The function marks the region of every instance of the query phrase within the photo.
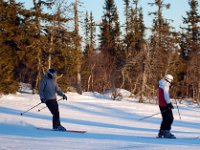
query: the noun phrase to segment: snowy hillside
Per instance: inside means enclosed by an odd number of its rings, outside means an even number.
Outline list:
[[[88,132],[83,134],[41,130],[35,129],[38,127],[51,128],[52,124],[51,119],[51,115],[47,108],[37,112],[46,105],[42,104],[21,116],[19,114],[40,103],[38,95],[25,94],[21,94],[4,96],[0,97],[0,150],[71,150],[132,150],[136,149],[145,150],[152,150],[156,149],[163,150],[173,150],[177,149],[186,150],[196,150],[200,148],[200,138],[196,138],[200,136],[200,107],[192,105],[179,104],[181,119],[180,121],[177,109],[173,110],[175,119],[172,128],[172,132],[176,135],[177,139],[156,139],[161,120],[160,114],[150,118],[139,121],[139,119],[159,112],[158,105],[142,104],[130,99],[125,98],[121,101],[113,101],[105,96],[97,93],[83,93],[83,95],[79,95],[74,93],[67,93],[68,101],[59,101],[60,114],[62,125],[68,129],[77,130],[85,130]]]

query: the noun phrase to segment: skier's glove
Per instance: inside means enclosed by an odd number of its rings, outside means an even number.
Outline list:
[[[63,100],[67,100],[67,96],[65,95],[63,95]]]
[[[167,105],[169,109],[174,109],[173,105],[171,104],[173,103],[170,103],[168,104]]]
[[[46,103],[46,99],[42,98],[41,99],[41,103]]]

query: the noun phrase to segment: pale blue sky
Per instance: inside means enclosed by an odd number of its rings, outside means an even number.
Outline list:
[[[166,10],[167,9],[163,9],[163,14],[166,19],[173,19],[174,21],[171,25],[177,29],[182,25],[182,16],[186,16],[186,11],[190,10],[189,9],[188,0],[164,0],[164,3],[170,3],[171,5],[170,9]],[[93,12],[95,19],[95,20],[100,21],[103,14],[103,8],[105,1],[106,0],[80,0],[85,3],[84,4],[85,9],[86,9]],[[156,6],[152,7],[146,3],[153,2],[156,0],[140,0],[139,2],[139,6],[143,8],[144,18],[145,23],[147,27],[149,27],[153,24],[152,23],[153,16],[149,16],[148,13],[149,12],[154,11],[156,10]],[[116,6],[117,4],[118,11],[120,15],[120,20],[124,20],[124,1],[122,0],[115,0]],[[125,22],[121,21],[121,24]]]
[[[164,3],[170,3],[171,5],[170,9],[166,10],[167,9],[163,9],[163,14],[166,19],[172,19],[175,21],[171,23],[172,26],[176,28],[176,30],[179,30],[179,27],[182,26],[182,16],[186,17],[186,11],[190,11],[189,10],[188,0],[164,0]],[[89,12],[92,11],[95,21],[97,22],[101,21],[101,17],[103,14],[103,8],[105,1],[106,0],[79,0],[84,3],[83,4],[81,10],[82,10],[84,14],[87,9]],[[154,2],[154,0],[140,0],[139,3],[139,7],[140,5],[143,9],[145,25],[148,27],[151,27],[152,23],[153,16],[148,16],[148,12],[157,10],[156,9],[156,7],[152,7],[147,4],[149,2]],[[115,0],[116,5],[119,13],[120,19],[121,20],[120,22],[121,26],[124,22],[124,1],[122,0]],[[23,2],[27,5],[25,6],[31,6],[32,4],[32,0],[15,0],[18,2]],[[72,0],[67,0],[70,1],[74,1]],[[200,14],[200,9],[199,12]]]

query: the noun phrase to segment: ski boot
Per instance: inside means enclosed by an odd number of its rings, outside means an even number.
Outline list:
[[[67,131],[66,128],[60,125],[60,127],[59,125],[56,129],[55,127],[54,130],[59,131]]]
[[[157,138],[164,138],[164,130],[160,130],[158,134]]]
[[[168,130],[164,130],[164,136],[163,134],[164,138],[175,139],[177,138]]]

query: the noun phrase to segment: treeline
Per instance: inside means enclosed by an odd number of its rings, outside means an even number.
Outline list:
[[[120,22],[118,11],[114,0],[105,0],[103,9],[101,22],[96,23],[92,12],[86,11],[84,21],[81,21],[79,7],[80,1],[76,0],[72,3],[66,0],[32,0],[34,6],[29,9],[25,8],[23,4],[18,3],[14,0],[0,0],[0,94],[14,93],[18,91],[20,82],[32,84],[32,89],[37,90],[40,79],[49,68],[54,68],[58,70],[58,81],[61,86],[66,92],[72,90],[72,86],[80,94],[84,91],[92,91],[105,92],[112,89],[113,95],[113,99],[117,99],[121,95],[117,92],[117,88],[122,88],[131,91],[131,96],[136,96],[140,98],[140,102],[144,102],[145,98],[149,98],[156,95],[157,89],[157,81],[167,73],[174,75],[173,95],[177,98],[191,97],[194,101],[199,103],[200,95],[200,24],[199,5],[197,0],[188,0],[189,9],[182,18],[183,24],[178,33],[171,25],[171,20],[163,17],[163,11],[170,8],[170,4],[166,4],[163,0],[152,0],[148,4],[156,9],[148,14],[153,23],[150,29],[145,26],[143,15],[143,8],[139,7],[139,0],[124,0],[124,14],[125,22]],[[82,37],[80,33],[81,28],[85,31]],[[150,37],[146,38],[147,29],[150,33]]]

